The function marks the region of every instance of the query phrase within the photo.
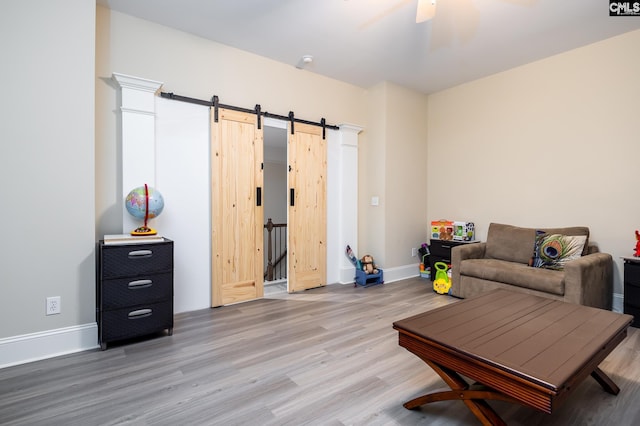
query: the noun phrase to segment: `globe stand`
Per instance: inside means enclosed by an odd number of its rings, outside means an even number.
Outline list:
[[[158,233],[155,229],[147,227],[148,226],[143,226],[137,228],[129,233],[133,236],[142,236],[155,235]]]

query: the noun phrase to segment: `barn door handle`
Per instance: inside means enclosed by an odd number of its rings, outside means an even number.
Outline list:
[[[295,204],[295,200],[294,202],[295,196],[295,190],[294,188],[290,188],[290,206],[294,206]]]
[[[256,196],[256,200],[257,206],[261,206],[262,204],[262,189],[261,187],[257,187]]]

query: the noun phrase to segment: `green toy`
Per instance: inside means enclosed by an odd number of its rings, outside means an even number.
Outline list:
[[[437,270],[435,274],[435,278],[433,282],[433,288],[436,293],[441,294],[447,294],[451,287],[451,281],[447,273],[448,267],[447,263],[441,262],[436,262],[434,265],[435,269]]]

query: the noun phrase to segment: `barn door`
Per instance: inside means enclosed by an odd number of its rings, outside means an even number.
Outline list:
[[[211,120],[211,201],[212,223],[212,261],[211,306],[217,306],[259,298],[263,296],[263,209],[261,205],[263,146],[263,131],[257,127],[257,115],[220,108],[218,112],[218,121],[214,121],[213,110]]]
[[[288,151],[290,170],[289,176],[288,247],[289,258],[288,291],[292,292],[326,285],[326,146],[326,140],[322,138],[322,127],[296,123],[294,127],[295,133],[288,132]]]

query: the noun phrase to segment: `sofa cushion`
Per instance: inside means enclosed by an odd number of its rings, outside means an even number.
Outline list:
[[[558,295],[563,297],[564,293],[564,279],[565,275],[564,271],[560,271],[542,268],[532,268],[525,264],[517,263],[509,261],[484,258],[486,259],[469,259],[463,260],[460,264],[460,274],[464,276],[469,276],[485,280],[499,282]]]
[[[582,250],[582,255],[585,256],[589,253],[589,228],[585,226],[568,226],[565,228],[540,228],[540,231],[546,232],[548,234],[552,234],[569,235],[574,236],[583,235],[587,237],[584,243],[584,247]]]
[[[587,237],[583,235],[577,236],[570,236],[558,234],[547,234],[540,231],[536,238],[535,248],[533,262],[532,266],[558,270],[562,270],[567,262],[581,257]]]
[[[584,226],[573,226],[575,227],[553,228],[541,228],[539,229],[547,234],[557,234],[571,236],[586,236],[584,247],[582,252],[582,256],[589,254],[589,234],[590,236],[589,228]]]
[[[533,254],[536,233],[534,228],[525,228],[502,224],[490,223],[487,236],[485,258],[509,261],[524,264],[529,264]]]

